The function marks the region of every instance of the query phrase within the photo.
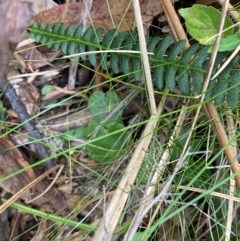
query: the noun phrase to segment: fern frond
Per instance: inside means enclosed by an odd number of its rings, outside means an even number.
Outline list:
[[[229,82],[231,83],[232,87],[230,88],[229,89],[227,93],[226,100],[230,108],[236,107],[239,101],[238,100],[238,96],[240,89],[239,83],[240,77],[239,79],[240,74],[240,70],[236,70],[229,78]]]
[[[91,27],[84,31],[82,25],[75,26],[71,25],[65,29],[63,24],[55,23],[54,26],[34,23],[29,29],[31,38],[35,39],[35,41],[60,50],[65,54],[72,54],[76,51],[86,54],[80,56],[82,60],[88,59],[94,67],[98,61],[96,61],[97,55],[91,52],[99,50],[100,52],[100,64],[103,69],[107,71],[107,61],[109,61],[111,71],[117,75],[120,71],[126,75],[133,75],[135,80],[140,80],[142,71],[141,64],[141,54],[125,52],[111,52],[109,53],[101,52],[103,50],[127,50],[140,51],[137,32],[127,32],[117,33],[117,29],[112,29],[103,35],[104,28],[95,29]],[[154,82],[157,89],[161,89],[166,86],[172,91],[177,87],[186,95],[200,94],[209,59],[208,47],[201,47],[196,44],[184,51],[185,41],[180,41],[173,44],[172,37],[168,35],[163,39],[146,37],[147,50],[155,55],[149,55],[149,59]],[[228,92],[239,95],[240,87],[231,88],[237,85],[237,80],[240,80],[240,72],[236,70],[233,75],[229,74],[238,60],[237,56],[218,77],[210,82],[209,88],[206,94],[206,99],[214,98],[217,104],[222,104],[225,99],[228,101],[230,106],[237,104],[237,98],[231,96]],[[227,53],[219,53],[215,63],[213,74],[217,71],[218,66],[226,56]]]

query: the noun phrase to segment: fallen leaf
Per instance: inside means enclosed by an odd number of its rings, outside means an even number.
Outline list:
[[[22,67],[25,71],[28,70],[33,73],[34,71],[35,70],[47,65],[51,65],[44,54],[40,53],[38,49],[36,47],[35,43],[32,43],[17,49],[16,52],[18,53],[14,54],[14,56],[19,62],[19,57],[21,63],[21,58],[25,66],[23,64]],[[20,67],[19,69],[21,69]]]
[[[58,5],[52,0],[32,0],[33,4],[33,10],[35,15],[39,14],[41,12],[52,8]]]
[[[0,80],[1,80],[7,68],[9,62],[23,32],[31,23],[33,18],[33,13],[31,10],[31,4],[20,0],[12,0],[10,1],[6,1],[0,2],[0,14],[1,18],[0,25]]]
[[[0,139],[0,179],[4,178],[20,170],[28,165],[27,161],[23,160],[21,153],[17,148],[11,148],[10,144],[10,140]],[[40,206],[46,204],[49,206],[49,210],[54,210],[61,214],[65,215],[69,213],[68,206],[62,193],[53,186],[49,191],[32,202],[31,203],[35,205]],[[0,187],[9,193],[14,194],[25,187],[29,183],[33,177],[25,172],[12,176],[8,179],[0,182]],[[43,181],[37,183],[33,190],[29,190],[22,195],[21,197],[24,201],[28,202],[45,191],[52,182],[46,179],[41,180]],[[40,175],[39,174],[38,170],[35,170],[36,176]]]
[[[34,72],[31,70],[35,70],[43,66],[50,65],[51,65],[48,60],[46,56],[42,53],[40,53],[38,49],[36,47],[35,43],[31,43],[23,44],[29,37],[29,35],[27,31],[24,31],[19,40],[22,43],[18,44],[22,47],[17,47],[16,52],[14,55],[14,57],[18,60],[19,60],[18,56],[20,56],[20,60],[22,59],[23,64],[25,64],[25,66],[23,66],[23,68],[28,69],[29,65],[30,65],[32,69],[29,70],[32,72]]]
[[[118,1],[114,1],[96,0],[92,2],[92,7],[90,13],[91,17],[88,23],[88,27],[93,24],[95,28],[103,27],[107,30],[114,28],[119,28],[119,32],[123,31],[127,31],[131,29],[135,28],[134,18],[135,18],[132,4],[129,4],[129,1],[124,0]],[[42,22],[46,24],[53,24],[57,22],[62,22],[67,25],[72,24],[79,24],[80,16],[81,12],[85,3],[79,2],[75,3],[64,4],[43,12],[36,16],[35,16],[34,20],[37,22]],[[154,1],[142,0],[140,1],[143,23],[147,23],[153,19],[157,15],[162,12],[162,4],[158,1]]]
[[[27,111],[30,116],[33,116],[39,112],[40,96],[40,95],[37,89],[31,84],[29,84],[25,82],[22,82],[18,84],[18,88],[16,88],[16,91],[21,100],[25,106],[25,107]]]
[[[47,220],[42,220],[37,227],[37,231],[36,232],[32,238],[31,240],[38,241],[48,240],[48,236],[49,238],[51,231],[52,233],[52,230],[48,228],[52,225],[53,227],[53,223],[51,221]]]
[[[17,160],[16,161],[20,167],[25,168],[29,167],[29,163],[27,162],[23,153],[17,148],[14,145],[9,139],[5,138],[1,138],[0,141],[0,150],[4,153],[7,149],[8,155],[7,153],[8,157],[11,155],[13,160]],[[27,174],[30,181],[34,180],[35,178],[35,174],[34,172],[31,168],[26,170],[26,174]]]
[[[0,177],[1,179],[6,177],[15,172],[20,170],[24,164],[19,164],[17,160],[18,157],[14,155],[17,151],[17,148],[14,150],[9,149],[4,146],[7,144],[3,145],[4,141],[5,140],[1,139],[0,146]],[[0,182],[0,187],[6,191],[7,192],[14,194],[25,186],[31,181],[30,177],[25,173],[27,172],[23,172],[18,175],[15,175],[8,179]],[[32,199],[31,195],[29,189],[29,191],[25,193],[22,197],[23,199],[28,200]]]
[[[32,240],[33,235],[35,230],[34,225],[35,227],[35,223],[36,217],[30,214],[21,212],[16,212],[17,216],[16,214],[13,218],[16,219],[11,221],[15,221],[14,222],[12,227],[16,227],[17,229],[15,234],[16,235],[12,237],[12,240],[18,239],[19,236],[21,236],[21,240]]]

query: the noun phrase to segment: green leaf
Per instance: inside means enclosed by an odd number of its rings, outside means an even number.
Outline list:
[[[109,128],[107,128],[104,126],[99,126],[98,122],[93,120],[88,126],[86,132],[86,134],[91,132],[96,129],[97,129],[97,133],[94,133],[94,139],[97,138],[104,137],[102,138],[94,141],[87,145],[86,149],[89,157],[97,162],[102,163],[112,162],[125,153],[128,144],[131,137],[129,137],[129,133],[123,129],[126,127],[122,124],[117,122]],[[117,131],[119,131],[118,133],[112,134],[113,133]]]
[[[42,89],[41,91],[42,95],[47,95],[47,94],[56,90],[54,86],[52,85],[45,85]]]
[[[74,139],[72,140],[82,138],[85,136],[86,128],[87,127],[77,127],[79,128],[70,129],[66,130],[64,134],[65,134],[65,138],[69,140]]]
[[[111,111],[117,108],[118,105],[120,104],[121,100],[119,96],[113,91],[110,91],[106,93],[106,101],[108,106],[108,110]],[[113,111],[115,112],[111,115],[112,116],[108,118],[108,122],[119,121],[121,118],[123,110],[122,108],[118,108],[120,109]]]
[[[115,92],[111,91],[110,91],[105,94],[103,92],[99,91],[95,91],[89,99],[88,103],[88,107],[90,111],[90,112],[98,122],[101,122],[105,116],[118,106],[121,101],[119,97]],[[107,121],[110,122],[115,121],[120,119],[122,113],[122,109],[115,111]]]
[[[223,39],[221,39],[218,51],[222,52],[226,51],[230,51],[236,49],[237,47],[240,43],[240,36],[238,35],[230,35]]]
[[[107,105],[104,93],[100,91],[95,91],[91,96],[88,101],[88,107],[90,111],[90,112],[98,122],[100,122],[106,114],[107,109]]]
[[[220,44],[218,50],[220,52],[231,51],[236,49],[240,43],[240,36],[238,35],[231,35],[223,39],[221,39]],[[212,45],[208,50],[208,53],[212,53],[213,47]]]
[[[221,14],[218,10],[210,6],[207,6],[196,4],[190,8],[180,9],[179,12],[181,16],[185,19],[187,29],[190,35],[202,44],[205,45],[210,45],[214,43],[214,38],[211,37],[216,36],[217,32],[219,23],[220,22]],[[224,29],[225,29],[234,25],[233,24],[230,19],[226,16],[224,27]],[[228,36],[233,34],[233,28],[231,28],[223,32],[222,37],[225,38]],[[210,38],[213,39],[209,40]]]

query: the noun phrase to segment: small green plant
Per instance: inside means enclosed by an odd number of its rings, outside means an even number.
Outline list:
[[[121,102],[121,100],[118,95],[114,91],[110,91],[105,94],[101,91],[95,91],[91,96],[88,101],[88,107],[93,117],[92,121],[88,123],[87,127],[71,130],[66,132],[66,134],[71,136],[77,138],[83,137],[87,139],[87,144],[86,149],[89,157],[97,162],[101,163],[105,163],[112,162],[125,153],[131,140],[131,137],[129,132],[124,125],[122,119],[122,109],[118,109],[118,107]]]
[[[98,162],[109,162],[114,160],[126,152],[129,143],[131,139],[129,132],[125,130],[125,127],[123,123],[121,118],[122,114],[122,109],[118,109],[118,105],[120,104],[121,100],[115,92],[110,91],[105,94],[100,91],[95,91],[91,96],[88,102],[88,106],[91,113],[94,117],[92,121],[88,125],[86,129],[85,137],[97,139],[90,143],[87,147],[87,152],[90,158],[91,158]]]

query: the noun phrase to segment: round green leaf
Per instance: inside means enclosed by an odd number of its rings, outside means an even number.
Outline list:
[[[215,38],[213,38],[212,37],[216,35],[217,34],[219,22],[220,22],[221,14],[217,9],[210,6],[206,6],[198,4],[196,4],[192,6],[193,7],[178,10],[180,14],[185,20],[187,29],[190,35],[202,44],[205,45],[210,45],[214,43]],[[224,27],[224,29],[225,29],[234,25],[233,24],[230,19],[226,16]],[[223,31],[222,36],[224,38],[228,36],[233,34],[233,32],[234,28],[230,28],[229,30]],[[212,38],[213,39],[209,40],[211,38]]]

